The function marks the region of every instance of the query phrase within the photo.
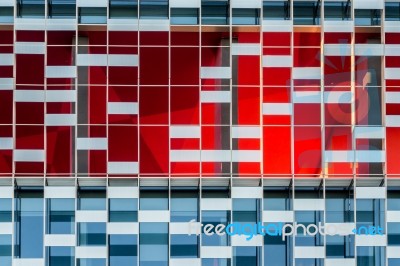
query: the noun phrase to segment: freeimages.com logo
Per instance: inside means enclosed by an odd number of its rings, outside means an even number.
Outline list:
[[[259,235],[280,236],[283,242],[287,237],[292,236],[303,235],[314,236],[318,234],[325,236],[326,235],[332,236],[337,235],[341,235],[343,236],[352,234],[363,235],[383,235],[383,228],[376,226],[361,226],[352,230],[351,230],[346,226],[335,224],[329,224],[323,225],[322,223],[305,225],[296,222],[292,224],[280,222],[276,223],[271,223],[264,225],[261,223],[230,223],[226,225],[224,224],[201,224],[192,219],[188,224],[188,235],[194,234],[199,235],[203,232],[207,236],[211,236],[215,234],[219,236],[227,235],[232,236],[237,235],[241,236],[242,235],[246,236],[246,240],[251,240],[254,236]]]

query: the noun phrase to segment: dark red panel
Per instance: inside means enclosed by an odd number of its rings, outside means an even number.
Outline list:
[[[162,31],[158,32],[154,31],[141,31],[139,32],[140,38],[140,45],[151,45],[164,46],[168,46],[169,38],[169,32],[167,31]]]
[[[107,88],[104,86],[90,86],[89,89],[89,98],[88,107],[89,123],[92,124],[106,124],[107,118],[106,109],[107,111]]]
[[[263,46],[291,46],[291,33],[289,32],[264,32],[263,35]]]
[[[31,31],[17,30],[16,33],[16,41],[19,42],[45,42],[45,31]]]
[[[109,45],[114,45],[121,46],[125,45],[134,46],[138,45],[138,32],[136,31],[110,31],[108,32],[109,36]]]
[[[14,34],[13,30],[0,30],[0,34],[1,38],[0,39],[0,44],[3,45],[12,45],[14,42]]]
[[[294,104],[294,124],[297,125],[320,125],[321,123],[321,108],[320,104],[314,104],[308,103],[306,104]]]
[[[163,124],[167,125],[169,120],[169,114],[168,116],[169,108],[169,96],[168,87],[140,87],[139,97],[139,116],[140,124]]]
[[[141,174],[148,174],[159,175],[168,174],[169,160],[169,126],[141,126],[140,129],[140,171]]]
[[[266,86],[286,86],[290,85],[291,73],[291,68],[271,68],[267,67],[269,68],[263,68],[263,85]]]
[[[12,124],[13,122],[13,91],[11,90],[3,90],[5,91],[0,90],[0,124]]]
[[[44,124],[44,103],[28,102],[18,102],[15,104],[16,108],[16,123],[19,124]]]
[[[171,119],[171,124],[199,124],[199,107],[200,103],[199,94],[200,94],[199,87],[171,87],[171,93],[170,91],[171,99],[171,115],[170,113]]]
[[[32,54],[16,54],[16,84],[44,84],[44,69],[45,64],[44,59],[45,59],[44,55]]]
[[[198,46],[199,44],[199,40],[200,36],[199,32],[181,32],[171,31],[171,44],[172,46],[177,45],[181,46],[185,45],[190,46]]]
[[[72,168],[73,163],[73,159],[72,155],[75,151],[72,145],[72,138],[74,131],[74,127],[64,127],[60,126],[58,127],[52,126],[50,127],[46,127],[46,137],[47,141],[46,146],[46,168],[47,174],[70,174],[74,172]]]
[[[108,160],[118,162],[138,162],[138,130],[137,126],[108,126]]]
[[[71,45],[75,45],[75,41],[74,37],[76,36],[76,32],[74,31],[47,31],[47,45],[61,45],[66,46]]]
[[[171,85],[198,85],[200,80],[199,80],[200,52],[199,48],[195,47],[196,48],[188,48],[179,47],[175,48],[171,48]]]
[[[138,67],[119,67],[113,66],[108,68],[109,80],[109,84],[116,85],[137,85],[138,83]]]
[[[294,46],[304,47],[307,46],[318,46],[318,48],[321,44],[321,33],[317,32],[294,32]]]
[[[320,67],[321,65],[321,53],[320,48],[295,48],[294,51],[294,62],[293,60],[294,67]]]
[[[16,149],[39,149],[39,150],[44,148],[44,126],[25,126],[17,125],[16,128]]]
[[[260,57],[258,56],[239,56],[238,63],[238,84],[241,85],[259,85],[260,83]]]
[[[140,84],[143,85],[168,85],[169,65],[168,58],[168,48],[160,47],[140,47]]]
[[[351,42],[351,33],[347,32],[325,32],[324,35],[324,43],[327,44],[350,44]]]

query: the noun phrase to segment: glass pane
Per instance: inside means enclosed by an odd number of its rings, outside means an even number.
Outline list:
[[[171,24],[174,25],[198,25],[199,23],[199,9],[195,8],[171,8]]]
[[[49,247],[47,248],[48,256],[48,261],[47,265],[50,266],[74,266],[74,259],[75,261],[74,254],[74,248],[72,247]]]
[[[48,234],[75,234],[75,199],[47,199],[47,210],[48,214],[47,231]]]
[[[3,222],[11,222],[12,220],[12,199],[0,199],[0,223]]]
[[[12,23],[14,20],[14,8],[12,7],[0,7],[0,23]]]
[[[80,246],[102,246],[106,245],[106,223],[100,223],[94,222],[92,223],[79,223],[78,225],[79,235],[79,239],[78,241]]]
[[[78,192],[78,210],[106,210],[106,193],[104,189],[105,188],[96,189],[92,189],[89,188],[85,189],[80,189]]]
[[[168,266],[168,223],[141,223],[140,226],[140,266],[153,266],[155,265],[160,266]]]
[[[181,190],[172,189],[171,194],[171,222],[187,222],[193,220],[198,221],[198,190],[185,189]]]
[[[291,189],[287,188],[268,188],[264,190],[264,197],[263,202],[264,210],[278,211],[279,210],[283,211],[284,210],[291,210],[292,206],[292,196]]]
[[[294,1],[293,4],[293,23],[296,25],[319,25],[320,23],[320,2],[322,1]]]
[[[48,16],[51,18],[75,18],[76,16],[76,0],[49,0],[48,3]]]
[[[18,7],[17,11],[17,15],[18,17],[31,18],[44,18],[45,14],[45,1],[43,0],[17,0],[17,7]]]
[[[12,264],[12,235],[0,235],[0,265],[5,266],[11,266]]]
[[[137,235],[110,235],[109,240],[109,255],[110,257],[109,262],[110,266],[120,266],[124,265],[137,266]]]
[[[230,221],[230,216],[231,212],[229,211],[202,211],[202,220],[203,224],[209,224],[213,225],[213,230],[209,231],[215,234],[209,235],[205,235],[204,232],[204,228],[203,226],[202,239],[202,246],[225,246],[229,245],[229,237],[226,233],[220,236],[216,234],[215,233],[215,227],[220,224],[227,226]]]
[[[349,1],[339,1],[335,2],[331,1],[325,1],[324,4],[324,19],[327,20],[349,20],[351,17],[351,2]]]
[[[138,220],[138,214],[137,210],[138,206],[138,200],[136,199],[110,199],[109,202],[109,221],[112,222],[137,222]]]
[[[77,266],[106,266],[106,259],[78,259],[77,262]]]
[[[78,19],[79,23],[86,24],[105,24],[107,21],[107,8],[103,7],[80,7],[78,11],[78,15],[79,15]]]
[[[140,193],[140,210],[168,210],[168,192],[167,188],[163,187],[153,187],[149,188],[141,188]]]
[[[290,2],[288,1],[264,1],[263,4],[263,19],[266,20],[289,20],[290,18]]]
[[[388,21],[399,21],[400,19],[400,3],[398,2],[385,2],[385,20]]]
[[[110,15],[109,13],[110,18],[129,18],[133,19],[138,17],[138,1],[136,0],[110,0],[109,9]]]
[[[171,257],[176,258],[198,258],[199,254],[198,253],[198,236],[194,235],[171,235]]]
[[[260,23],[259,15],[260,11],[259,9],[244,8],[238,9],[240,8],[236,8],[232,9],[232,24],[235,25],[259,25]]]
[[[380,25],[381,23],[381,10],[358,9],[357,9],[354,10],[355,18],[355,25],[358,26],[373,26]]]
[[[16,258],[43,258],[44,234],[44,224],[43,220],[44,216],[44,209],[43,190],[16,190],[15,207],[15,220],[14,224],[15,228],[15,249],[14,253]]]
[[[141,0],[140,3],[140,18],[153,19],[168,19],[169,16],[168,11],[168,0]]]
[[[214,0],[202,0],[202,24],[209,25],[225,25],[229,24],[229,4],[227,0],[220,0],[222,1]]]

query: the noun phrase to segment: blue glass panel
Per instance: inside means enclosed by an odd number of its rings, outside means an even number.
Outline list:
[[[389,223],[387,223],[388,237],[388,244],[391,245],[396,246],[400,246],[400,223],[396,222],[397,223],[391,222]]]
[[[264,266],[270,266],[277,265],[288,266],[292,265],[293,249],[292,250],[293,237],[289,236],[282,240],[282,236],[276,235],[278,236],[267,235],[264,236],[264,257],[269,259],[264,259]],[[268,223],[264,223],[264,226],[268,226]],[[269,231],[273,234],[276,231]]]
[[[47,234],[75,234],[75,199],[47,199],[47,220],[48,218],[47,226]]]
[[[79,236],[79,241],[78,241],[80,246],[102,246],[106,245],[106,223],[94,222],[92,223],[80,223],[78,224]]]
[[[298,266],[323,266],[324,264],[324,260],[322,259],[295,259],[295,265]]]
[[[105,24],[107,21],[107,8],[103,7],[80,7],[78,10],[78,22],[82,24]]]
[[[320,23],[320,13],[321,1],[316,0],[314,1],[294,1],[293,4],[293,17],[294,15],[293,23],[296,25],[319,25]]]
[[[201,10],[202,18],[202,24],[207,25],[228,25],[229,23],[229,2],[226,0],[202,0],[202,12]]]
[[[106,259],[78,259],[77,262],[77,266],[106,266]]]
[[[356,27],[357,26],[371,26],[380,25],[381,23],[381,10],[358,9],[356,9],[355,8],[354,13],[355,18],[354,18]]]
[[[400,2],[385,2],[385,20],[388,21],[399,21],[400,19]]]
[[[198,25],[199,23],[199,9],[197,8],[171,8],[171,24],[174,25]]]
[[[15,230],[15,249],[14,253],[16,258],[43,258],[44,234],[44,209],[43,190],[16,190],[15,207],[15,224],[14,222]]]
[[[357,266],[373,265],[374,266],[384,266],[386,261],[385,256],[385,247],[357,247]]]
[[[236,222],[253,223],[257,223],[260,219],[260,203],[258,199],[233,199],[233,221]]]
[[[48,247],[47,250],[48,254],[47,259],[48,257],[47,264],[49,266],[74,266],[75,257],[74,252],[74,247]]]
[[[233,9],[232,10],[232,24],[235,25],[259,25],[260,23],[260,9],[242,8],[243,9],[235,8]]]
[[[263,1],[263,19],[266,20],[289,20],[290,18],[290,1],[282,0],[280,1]]]
[[[110,235],[109,240],[109,266],[121,266],[125,265],[136,266],[137,264],[137,235]]]
[[[233,247],[233,266],[244,266],[242,265],[251,266],[258,266],[261,260],[261,250],[257,247]]]
[[[97,189],[99,190],[91,189],[88,189],[84,190],[79,190],[78,193],[78,210],[106,210],[106,193],[104,189]]]
[[[388,188],[387,195],[387,210],[394,211],[400,211],[400,191],[397,187],[393,189]]]
[[[11,222],[12,220],[12,199],[0,199],[0,223],[3,222]]]
[[[331,1],[325,1],[324,4],[324,19],[327,20],[347,20],[351,19],[351,1],[335,1],[337,2]]]
[[[171,234],[171,257],[176,258],[197,258],[199,254],[198,253],[198,236],[194,235],[177,235],[173,234],[172,236]]]
[[[327,258],[354,258],[355,246],[355,239],[354,235],[344,236],[334,235],[336,236],[326,236],[326,254]]]
[[[139,228],[140,232],[140,257],[140,266],[168,266],[168,223],[141,223]]]
[[[141,189],[140,192],[140,210],[168,210],[168,192],[167,188],[163,187],[159,188],[149,188]]]
[[[357,209],[356,218],[357,216],[357,229],[361,228],[359,227],[378,226],[384,228],[384,223],[385,211],[384,200],[380,199],[358,199],[356,203]]]
[[[400,265],[400,259],[390,259],[389,257],[388,262],[388,266],[396,266]]]
[[[45,16],[45,0],[17,0],[17,15],[18,17],[31,18],[44,18]]]
[[[137,213],[138,205],[138,200],[136,199],[110,199],[109,202],[109,221],[112,222],[137,222],[138,218],[138,211]]]
[[[187,222],[193,220],[198,221],[198,204],[199,206],[198,200],[199,194],[197,190],[171,190],[171,222]]]
[[[264,197],[263,202],[264,210],[282,211],[287,210],[291,210],[292,208],[292,196],[291,189],[287,188],[276,188],[272,189],[273,188],[264,190]]]
[[[109,9],[109,17],[112,18],[122,18],[120,19],[127,18],[131,19],[139,17],[138,16],[138,1],[136,0],[110,0]]]
[[[221,236],[215,234],[215,227],[219,224],[224,224],[226,227],[230,221],[230,211],[202,211],[202,223],[205,224],[210,224],[214,225],[214,229],[209,232],[214,232],[214,234],[209,236],[205,235],[203,230],[202,235],[202,245],[205,246],[225,246],[229,245],[229,235],[225,234]]]
[[[12,235],[0,235],[0,265],[5,266],[11,266],[12,262]]]
[[[202,198],[228,198],[230,197],[230,193],[229,188],[213,187],[203,187],[202,190],[202,195],[201,193]]]
[[[61,18],[59,19],[68,18],[75,18],[76,16],[76,0],[48,0],[48,14],[49,18]]]
[[[0,7],[0,23],[12,23],[14,20],[14,8],[12,7]]]
[[[231,260],[226,258],[220,259],[222,258],[209,258],[207,259],[202,259],[202,266],[230,266],[231,264]]]
[[[167,19],[169,18],[168,9],[168,0],[141,0],[140,3],[140,18],[151,19]]]
[[[321,211],[296,211],[295,214],[295,221],[300,224],[302,224],[306,227],[311,224],[318,225],[320,222],[323,226],[323,212]],[[299,227],[297,231],[297,236],[295,236],[295,242],[296,246],[320,246],[324,245],[324,237],[320,234],[319,233],[314,236],[310,235],[304,235],[304,231],[303,228]]]

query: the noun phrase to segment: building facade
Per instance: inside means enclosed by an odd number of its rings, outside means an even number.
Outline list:
[[[201,266],[399,266],[400,261],[400,2],[395,0],[48,0],[0,0],[0,266],[7,266]],[[314,225],[339,229],[334,235],[320,230],[306,232],[303,228]],[[305,225],[295,234],[277,229],[295,224]],[[216,234],[233,224],[233,234]]]

